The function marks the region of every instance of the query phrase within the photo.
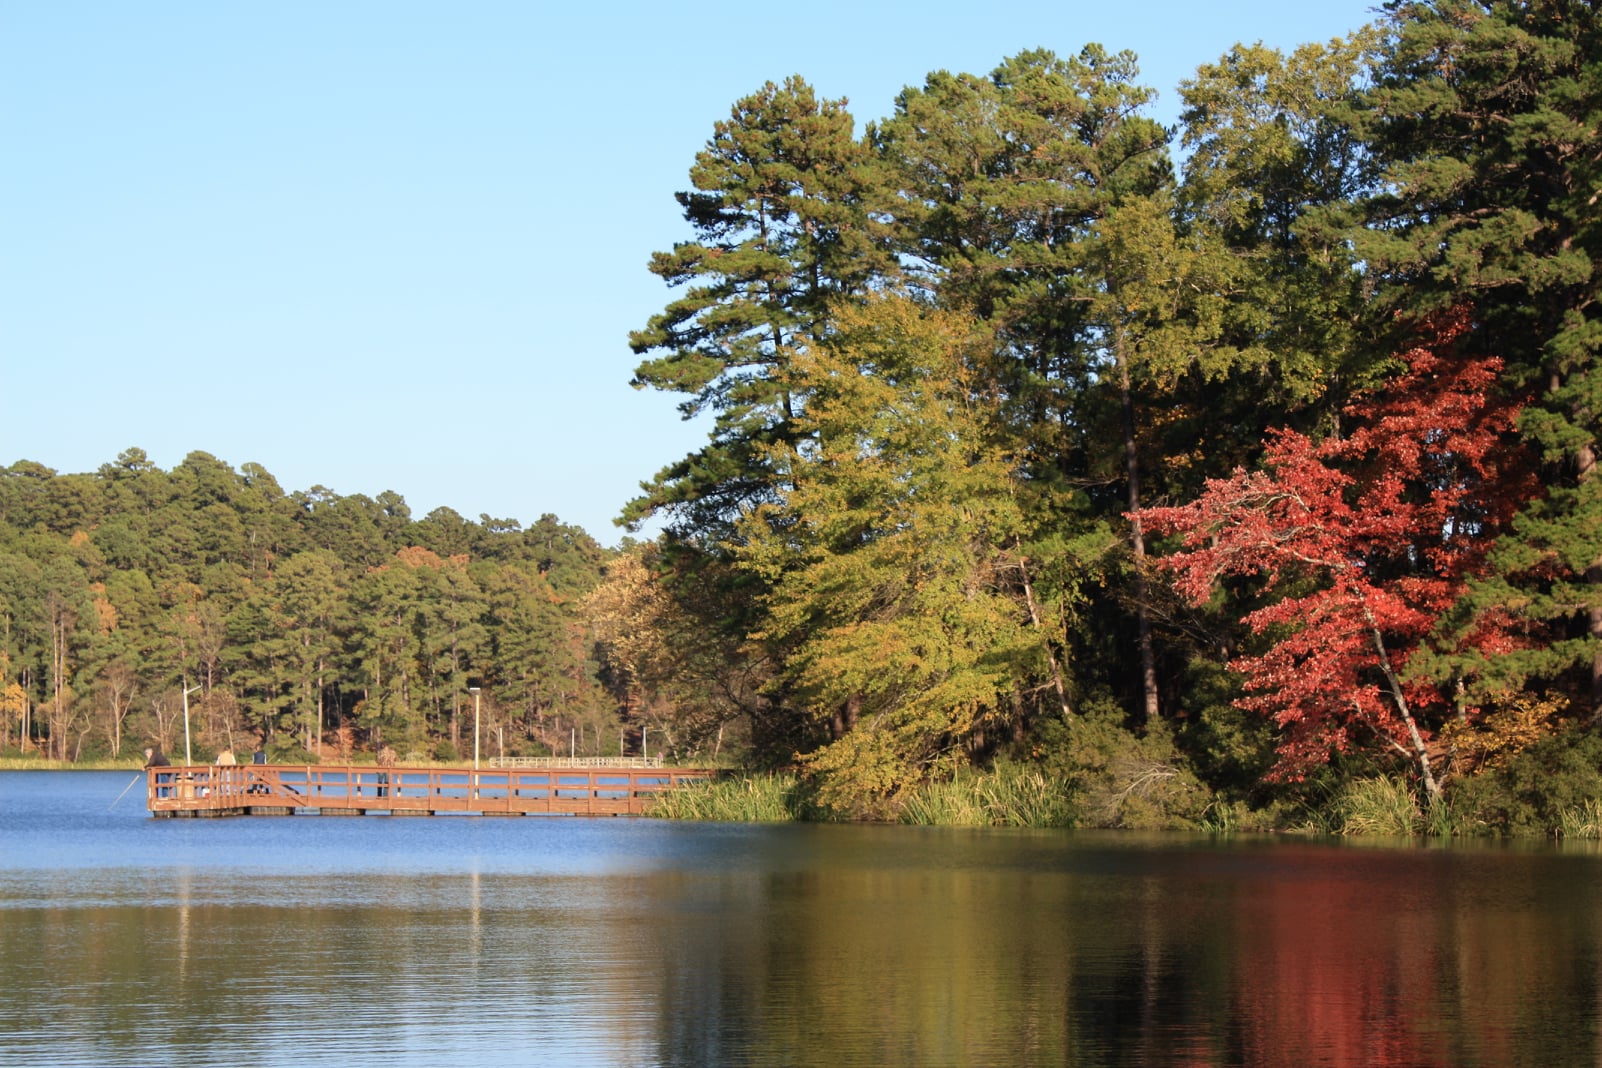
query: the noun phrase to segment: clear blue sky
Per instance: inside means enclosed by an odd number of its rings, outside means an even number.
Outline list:
[[[888,115],[897,91],[937,68],[987,73],[1005,57],[1036,46],[1071,55],[1089,41],[1139,54],[1144,82],[1161,92],[1155,116],[1173,122],[1178,82],[1238,40],[1289,48],[1349,32],[1372,17],[1368,0],[950,3],[547,3],[506,0],[262,0],[256,3],[0,0],[0,466],[30,458],[62,472],[92,471],[134,445],[165,469],[201,449],[235,466],[259,462],[289,491],[322,484],[341,494],[400,492],[418,517],[439,506],[528,523],[549,512],[615,544],[612,519],[644,478],[697,446],[702,430],[679,422],[673,395],[632,391],[627,334],[663,306],[669,292],[644,266],[650,253],[689,236],[673,197],[716,120],[761,83],[799,72],[827,97],[848,96],[859,124]]]

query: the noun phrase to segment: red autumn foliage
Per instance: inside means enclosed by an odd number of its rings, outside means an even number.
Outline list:
[[[1141,513],[1148,528],[1183,534],[1183,549],[1164,559],[1180,591],[1196,603],[1207,601],[1220,577],[1258,576],[1267,603],[1241,619],[1253,633],[1272,639],[1265,651],[1233,660],[1231,667],[1247,676],[1241,707],[1272,716],[1284,731],[1277,774],[1293,779],[1337,753],[1377,741],[1418,760],[1433,791],[1426,754],[1431,722],[1448,704],[1439,685],[1408,677],[1408,667],[1444,614],[1464,593],[1468,579],[1483,571],[1491,543],[1534,489],[1512,431],[1517,405],[1497,398],[1498,360],[1457,357],[1452,343],[1470,328],[1469,315],[1461,310],[1427,324],[1425,342],[1400,357],[1407,368],[1381,391],[1358,398],[1345,411],[1355,429],[1348,436],[1316,442],[1297,432],[1280,430],[1268,441],[1261,469],[1211,481],[1195,503]],[[1493,627],[1483,626],[1463,640],[1493,646],[1506,641]]]

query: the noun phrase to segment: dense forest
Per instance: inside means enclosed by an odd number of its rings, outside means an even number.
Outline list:
[[[280,759],[344,756],[387,742],[411,756],[454,758],[473,728],[474,695],[482,716],[480,736],[491,754],[583,750],[616,753],[625,739],[580,606],[603,572],[609,554],[582,531],[545,516],[529,528],[484,516],[476,524],[445,508],[414,520],[399,495],[339,496],[320,487],[286,494],[267,470],[247,462],[239,472],[209,454],[195,451],[171,471],[162,471],[133,447],[94,473],[60,475],[34,462],[17,462],[0,475],[0,746],[68,760],[121,754],[153,743],[174,754],[185,752],[183,709],[189,704],[192,756],[265,745]]]
[[[283,491],[258,467],[235,471],[201,452],[163,473],[133,449],[91,476],[15,463],[0,480],[5,736],[64,756],[122,748],[131,734],[173,745],[175,711],[194,687],[204,743],[364,749],[383,739],[420,754],[460,751],[469,686],[483,686],[484,724],[505,752],[632,749],[650,732],[677,755],[795,771],[813,811],[840,816],[891,816],[934,785],[1028,770],[1069,800],[1067,821],[1133,825],[1274,820],[1375,780],[1398,786],[1421,815],[1455,812],[1458,827],[1551,828],[1559,807],[1602,802],[1602,483],[1596,472],[1602,401],[1602,18],[1588,2],[1395,0],[1371,27],[1290,53],[1241,44],[1182,83],[1179,126],[1160,125],[1131,52],[1022,52],[986,75],[936,71],[901,93],[890,116],[865,124],[797,76],[760,87],[716,123],[679,196],[689,236],[648,263],[674,293],[632,336],[636,387],[666,390],[713,427],[704,447],[664,468],[622,512],[625,523],[662,522],[661,536],[611,552],[549,516],[532,527],[440,511],[413,521],[401,500]]]
[[[1133,55],[1092,45],[1073,55],[1024,51],[984,76],[938,71],[900,93],[891,115],[864,125],[798,77],[761,87],[716,124],[680,195],[688,238],[649,262],[675,295],[633,336],[637,385],[680,394],[684,411],[716,421],[706,446],[662,470],[626,514],[666,519],[651,580],[688,615],[710,662],[734,666],[717,691],[745,713],[755,752],[792,758],[826,811],[887,814],[930,784],[1027,761],[1117,823],[1142,803],[1157,820],[1325,797],[1368,777],[1403,784],[1423,811],[1474,798],[1468,823],[1498,825],[1544,819],[1530,793],[1602,795],[1594,733],[1602,707],[1602,490],[1596,471],[1602,400],[1602,16],[1588,2],[1395,0],[1370,27],[1289,53],[1241,44],[1181,83],[1178,127],[1159,125]]]

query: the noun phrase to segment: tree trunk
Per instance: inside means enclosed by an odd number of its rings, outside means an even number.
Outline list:
[[[836,709],[831,717],[830,725],[831,741],[837,741],[842,738],[854,728],[860,714],[862,699],[860,694],[852,694],[841,706]]]
[[[1365,604],[1363,610],[1381,667],[1394,703],[1406,727],[1423,783],[1432,802],[1441,801],[1442,790],[1434,773],[1426,744],[1412,714],[1401,684],[1393,669],[1380,631],[1375,620]]]
[[[1154,722],[1159,716],[1158,693],[1154,651],[1151,630],[1143,532],[1140,516],[1141,502],[1134,402],[1129,369],[1120,338],[1115,356],[1119,372],[1131,542],[1134,571],[1138,642],[1144,702],[1143,709],[1146,724]]]
[[[1072,712],[1060,666],[1048,635],[1043,641],[1043,645],[1057,698],[1064,719],[1072,718]],[[1042,622],[1027,570],[1027,559],[1020,554],[1018,564],[1027,608],[1032,625],[1039,632],[1042,628]]]
[[[1590,721],[1594,724],[1602,720],[1602,558],[1593,561],[1584,573],[1590,593],[1590,605],[1587,611],[1587,631],[1596,644],[1596,651],[1592,657],[1590,669]],[[1579,449],[1576,455],[1577,482],[1582,485],[1595,477],[1597,460],[1594,444],[1587,444]]]

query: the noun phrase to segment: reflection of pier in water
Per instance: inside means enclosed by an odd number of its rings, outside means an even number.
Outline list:
[[[713,770],[640,766],[565,766],[471,769],[329,765],[244,765],[155,767],[147,769],[148,809],[156,817],[192,817],[246,815],[289,815],[306,811],[327,815],[467,813],[485,815],[561,814],[565,815],[614,816],[642,814],[657,795],[687,783],[713,777]]]

